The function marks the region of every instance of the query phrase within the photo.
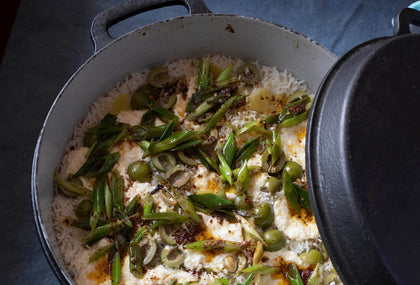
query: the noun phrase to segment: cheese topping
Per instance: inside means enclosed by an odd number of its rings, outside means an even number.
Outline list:
[[[162,186],[162,179],[168,179],[166,171],[160,171],[152,164],[149,144],[157,144],[161,138],[139,140],[121,139],[109,149],[109,154],[118,153],[120,157],[111,170],[123,178],[124,184],[124,208],[134,199],[138,199],[138,214],[128,218],[134,225],[118,238],[132,239],[137,230],[145,225],[147,232],[141,241],[144,259],[147,250],[157,251],[148,265],[143,265],[143,277],[138,279],[130,270],[131,261],[127,249],[121,258],[121,272],[119,284],[153,284],[186,283],[211,284],[217,278],[229,279],[231,283],[244,282],[248,275],[237,271],[253,265],[257,237],[249,232],[250,224],[261,237],[265,231],[278,230],[284,234],[285,240],[284,246],[274,251],[265,250],[257,263],[268,268],[278,268],[279,272],[260,276],[260,284],[288,284],[285,268],[292,263],[302,270],[315,270],[315,265],[303,262],[300,255],[312,249],[322,251],[322,242],[312,213],[301,204],[297,213],[282,187],[271,193],[266,188],[266,181],[273,176],[281,180],[281,172],[269,173],[265,168],[263,152],[271,146],[270,135],[274,128],[261,123],[259,127],[266,128],[263,133],[257,129],[238,135],[239,130],[247,123],[257,121],[262,122],[267,116],[281,112],[285,107],[287,98],[296,91],[304,91],[311,97],[311,92],[299,81],[286,71],[279,72],[275,67],[258,66],[262,79],[253,86],[240,83],[238,88],[241,95],[249,95],[245,101],[229,108],[220,121],[215,123],[210,135],[203,139],[201,147],[212,157],[216,158],[217,170],[201,161],[192,150],[194,146],[188,147],[186,153],[199,164],[193,166],[183,165],[189,177],[188,182],[176,189],[184,198],[192,194],[219,194],[223,184],[225,198],[232,203],[241,191],[237,183],[239,166],[231,165],[233,184],[228,185],[217,156],[233,130],[237,154],[241,147],[253,140],[259,138],[258,146],[246,162],[248,182],[244,194],[252,208],[244,210],[238,207],[234,210],[245,218],[249,225],[242,224],[229,213],[233,209],[207,209],[202,205],[195,205],[201,223],[188,221],[168,223],[162,226],[168,236],[162,235],[161,228],[153,226],[163,220],[146,220],[144,211],[146,197],[152,193],[153,201],[152,213],[190,216],[179,198],[166,186]],[[114,244],[113,231],[89,247],[84,246],[87,232],[71,226],[69,221],[78,219],[73,211],[84,198],[66,199],[57,193],[53,203],[54,221],[59,246],[69,270],[77,284],[111,284],[110,267],[106,254],[95,262],[89,263],[89,258],[102,247]],[[75,174],[87,160],[89,148],[82,146],[83,137],[87,130],[97,125],[113,105],[112,99],[123,93],[132,96],[137,89],[146,83],[149,69],[131,75],[113,90],[93,104],[87,117],[75,130],[75,137],[71,142],[61,165],[61,174],[66,178]],[[209,118],[201,118],[204,122],[190,119],[186,107],[197,90],[199,59],[181,59],[165,65],[173,85],[153,90],[162,94],[173,92],[177,102],[169,109],[179,119],[176,132],[187,131],[201,132],[218,109],[210,108]],[[306,120],[291,127],[280,128],[281,146],[286,161],[295,161],[305,170],[305,148]],[[116,117],[116,124],[125,125],[129,133],[133,126],[138,126],[146,110],[133,110],[128,108],[119,112]],[[214,81],[223,68],[232,63],[234,75],[243,61],[222,56],[210,57],[211,70]],[[127,172],[129,165],[139,161],[150,166],[153,176],[145,181],[135,181]],[[268,204],[273,212],[273,221],[268,227],[263,228],[255,224],[257,217],[252,209],[264,203]],[[222,247],[211,250],[189,249],[186,244],[217,240],[240,248],[229,252]],[[330,284],[341,284],[326,254],[322,252],[323,260],[318,261],[322,279],[328,275]],[[169,264],[160,257],[163,247],[167,246],[168,238],[175,241],[182,263],[175,265],[169,261],[176,257],[168,255]],[[156,119],[153,126],[168,125],[168,118],[155,111]],[[95,178],[82,177],[83,185],[91,190],[95,186]],[[221,105],[234,95],[237,89],[227,89],[222,92],[231,92],[217,104]],[[304,188],[306,179],[304,175],[293,183]],[[121,213],[114,213],[113,219],[107,222],[121,221]],[[176,151],[171,151],[178,165],[180,160]],[[144,247],[145,241],[151,241],[150,247]],[[103,210],[101,219],[107,219]]]

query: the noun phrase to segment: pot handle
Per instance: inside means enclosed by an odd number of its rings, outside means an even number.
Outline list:
[[[410,28],[410,24],[414,23],[418,25],[420,25],[420,11],[414,9],[408,8],[404,8],[395,16],[394,21],[394,35],[398,35],[409,34],[411,33]]]
[[[151,10],[167,6],[182,5],[188,9],[188,15],[206,13],[211,13],[211,12],[202,0],[129,0],[110,8],[104,11],[95,17],[91,26],[91,37],[94,43],[95,53],[112,41],[115,40],[108,32],[108,28],[113,25],[132,16]]]

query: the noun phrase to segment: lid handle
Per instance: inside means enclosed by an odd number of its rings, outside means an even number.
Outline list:
[[[418,11],[414,9],[408,8],[404,8],[395,16],[394,21],[394,35],[398,35],[409,34],[411,33],[410,28],[410,24],[415,24],[420,26],[420,11]]]
[[[202,0],[130,0],[121,3],[104,11],[96,16],[91,25],[91,35],[95,49],[95,53],[99,51],[103,47],[115,39],[108,33],[108,28],[113,25],[132,16],[151,10],[161,8],[167,6],[182,5],[188,9],[188,14],[212,13],[211,12]]]

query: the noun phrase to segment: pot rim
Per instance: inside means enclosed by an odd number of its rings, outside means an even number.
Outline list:
[[[93,53],[71,76],[61,89],[52,104],[46,116],[37,140],[32,163],[31,180],[31,187],[32,205],[37,234],[46,257],[57,278],[61,284],[72,284],[72,280],[64,266],[59,262],[59,258],[55,254],[49,242],[40,212],[39,203],[39,193],[37,180],[38,176],[38,166],[40,146],[43,142],[45,127],[58,102],[62,98],[63,94],[67,88],[75,79],[78,74],[98,56],[108,49],[136,33],[144,32],[158,25],[164,25],[170,22],[181,21],[192,18],[216,18],[228,17],[235,18],[246,21],[251,21],[259,25],[265,25],[288,32],[298,37],[303,40],[320,48],[334,61],[339,58],[331,51],[317,42],[302,34],[279,24],[253,17],[241,15],[207,13],[202,13],[198,14],[191,14],[167,19],[149,24],[129,32],[105,45],[98,51]]]

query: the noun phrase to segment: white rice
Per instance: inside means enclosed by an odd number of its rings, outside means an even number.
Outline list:
[[[90,248],[85,248],[82,241],[87,232],[68,225],[68,221],[75,219],[74,208],[82,199],[70,199],[62,195],[57,194],[54,198],[52,207],[54,219],[54,226],[62,257],[70,274],[78,284],[96,284],[93,280],[88,280],[84,274],[90,270],[94,270],[94,264],[89,264],[87,260],[92,253],[99,247],[101,243],[95,245]],[[103,117],[107,114],[115,98],[120,94],[127,94],[131,96],[138,87],[146,83],[146,79],[149,69],[132,73],[104,96],[93,102],[86,117],[79,125],[75,127],[73,137],[64,151],[65,155],[60,166],[60,173],[64,178],[73,173],[81,166],[75,166],[72,158],[78,156],[73,152],[87,153],[83,148],[83,137],[88,129],[98,124]],[[285,248],[276,252],[266,252],[264,256],[268,257],[267,265],[275,265],[275,260],[279,257],[305,267],[297,255],[312,248],[320,248],[321,243],[315,224],[305,235],[299,232],[301,225],[291,218],[283,193],[276,194],[273,206],[275,212],[278,216],[272,226],[281,229],[290,237]],[[263,79],[254,88],[264,88],[270,91],[275,96],[289,96],[296,91],[306,91],[310,96],[314,96],[303,83],[286,71],[279,72],[275,67],[259,66]],[[177,78],[186,77],[188,88],[187,100],[184,100],[180,94],[173,111],[182,118],[186,118],[183,109],[196,88],[198,59],[180,59],[176,61],[165,64],[171,77]],[[295,160],[304,167],[304,149],[305,139],[295,133],[304,133],[306,129],[306,121],[296,126],[283,130],[281,134],[283,147],[287,160]],[[228,124],[219,128],[219,138],[222,143],[229,134],[232,128],[237,129],[247,122],[256,120],[266,116],[242,106],[239,110],[230,110],[226,115]],[[150,279],[153,274],[166,278],[157,273],[163,273],[169,276],[179,275],[180,280],[192,281],[195,277],[182,271],[170,270],[163,265],[147,272],[152,272],[141,280],[133,280],[125,276],[130,274],[125,265],[123,271],[123,279],[121,284],[150,284],[161,284],[167,281],[154,281]],[[126,197],[132,197],[139,194],[142,202],[145,194],[153,187],[152,183],[135,183],[126,193]],[[140,119],[144,111],[123,111],[118,116],[118,121],[133,125]],[[220,67],[224,67],[231,63],[235,64],[234,70],[243,63],[241,60],[224,56],[212,56],[209,62]],[[140,148],[133,155],[129,155],[130,151],[125,152],[116,166],[128,183],[128,178],[125,172],[126,166],[133,160],[132,156],[139,156]],[[250,195],[255,204],[271,199],[267,193],[259,191],[254,192],[250,191]],[[204,272],[200,279],[204,284],[212,281],[212,277]],[[163,211],[167,207],[164,202],[158,197],[155,201]],[[204,267],[202,257],[198,256],[194,259],[192,254],[189,260],[201,260],[196,268]],[[197,127],[194,123],[185,122],[182,128],[193,129]],[[203,189],[209,188],[206,181],[201,181],[195,177],[197,186],[204,184]],[[256,189],[263,183],[263,179],[253,178]],[[92,188],[92,181],[84,179],[84,186]],[[325,271],[332,272],[332,265],[324,265]],[[216,176],[206,170],[206,174],[211,179]],[[240,240],[242,235],[236,233],[235,240]],[[252,93],[254,89],[248,88],[245,92]],[[242,140],[247,141],[250,137],[245,135]],[[225,268],[218,268],[222,272]],[[108,278],[105,284],[110,283]],[[193,268],[194,264],[187,267]],[[102,244],[107,242],[105,238]],[[218,274],[223,277],[222,273]]]

